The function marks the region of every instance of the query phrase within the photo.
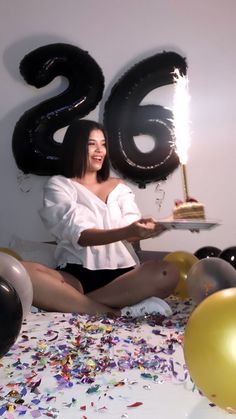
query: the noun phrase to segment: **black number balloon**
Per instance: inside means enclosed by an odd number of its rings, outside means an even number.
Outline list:
[[[27,54],[22,60],[20,64],[20,72],[27,83],[38,88],[48,85],[56,76],[65,76],[68,80],[68,87],[61,93],[49,99],[26,111],[15,125],[12,143],[13,154],[17,165],[24,173],[30,173],[40,175],[53,175],[59,172],[61,149],[61,144],[53,139],[53,135],[57,130],[66,126],[75,118],[82,118],[95,108],[101,99],[104,88],[104,77],[102,71],[94,59],[90,56],[88,52],[69,44],[61,43],[57,43],[40,47]]]
[[[109,150],[111,162],[114,168],[125,177],[143,187],[148,183],[164,179],[179,166],[179,160],[173,145],[173,113],[169,109],[154,104],[141,106],[140,104],[146,95],[153,90],[162,86],[168,85],[174,83],[173,74],[174,69],[178,68],[181,74],[185,75],[187,71],[187,66],[185,58],[174,52],[165,52],[165,51],[145,59],[131,67],[118,81],[112,89],[109,97],[105,104],[104,113],[104,124],[108,133],[109,140]],[[155,144],[153,149],[149,152],[143,152],[136,146],[134,136],[143,134],[153,136]]]

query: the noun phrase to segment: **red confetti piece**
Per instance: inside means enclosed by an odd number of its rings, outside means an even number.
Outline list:
[[[127,406],[128,407],[138,407],[144,404],[142,403],[144,402],[136,402],[132,404]]]
[[[99,411],[103,411],[107,410],[107,407],[105,406],[102,407],[97,410]]]
[[[84,405],[80,407],[80,411],[81,410],[85,411],[86,409],[86,405]]]

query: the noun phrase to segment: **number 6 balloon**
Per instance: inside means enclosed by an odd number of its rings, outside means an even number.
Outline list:
[[[110,139],[109,150],[112,165],[126,177],[134,182],[138,183],[139,187],[145,187],[146,183],[165,179],[179,164],[179,160],[173,145],[173,129],[172,125],[173,115],[171,111],[159,105],[152,105],[140,106],[141,100],[151,91],[162,86],[174,83],[173,72],[175,68],[179,69],[180,73],[185,74],[187,70],[187,65],[185,59],[179,55],[173,52],[164,52],[152,56],[138,63],[128,70],[112,88],[110,96],[105,104],[104,123]],[[133,137],[141,134],[149,134],[154,138],[155,142],[154,149],[146,153],[141,152],[136,146]]]

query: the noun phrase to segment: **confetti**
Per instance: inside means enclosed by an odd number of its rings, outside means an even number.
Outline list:
[[[131,408],[136,407],[138,407],[144,404],[141,402],[136,402],[132,404],[127,406],[127,407]]]
[[[95,385],[95,386],[90,387],[87,391],[88,394],[95,393],[97,392],[100,386],[99,385]]]
[[[126,317],[115,318],[104,316],[94,316],[65,313],[32,313],[24,324],[21,334],[6,356],[1,359],[0,416],[4,419],[14,419],[20,416],[36,418],[43,417],[58,418],[59,410],[76,409],[87,413],[81,418],[92,417],[95,412],[103,413],[109,415],[110,407],[118,397],[123,404],[123,412],[119,417],[129,417],[124,408],[134,408],[143,405],[142,401],[130,403],[130,397],[122,397],[123,390],[132,389],[139,385],[145,390],[151,391],[152,386],[166,382],[183,383],[189,378],[185,365],[175,361],[175,352],[182,349],[184,328],[192,308],[190,300],[182,301],[175,299],[170,302],[174,314],[171,319],[158,315],[149,315],[142,318],[133,319]],[[135,370],[139,373],[135,378],[129,377],[129,372]],[[125,378],[115,377],[115,373],[123,374]],[[104,378],[104,373],[108,374],[108,378]]]

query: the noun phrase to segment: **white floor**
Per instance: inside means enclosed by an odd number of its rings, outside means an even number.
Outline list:
[[[45,313],[31,313],[22,326],[21,332],[15,344],[0,361],[0,417],[10,419],[21,417],[27,418],[50,417],[58,419],[92,419],[103,418],[118,419],[122,418],[145,419],[229,419],[229,414],[217,407],[210,404],[209,400],[200,394],[191,381],[185,366],[182,348],[184,327],[191,311],[190,303],[171,300],[174,315],[168,320],[153,315],[136,322],[120,319],[95,318],[87,316],[76,316],[71,314]],[[236,416],[230,414],[230,419]]]

